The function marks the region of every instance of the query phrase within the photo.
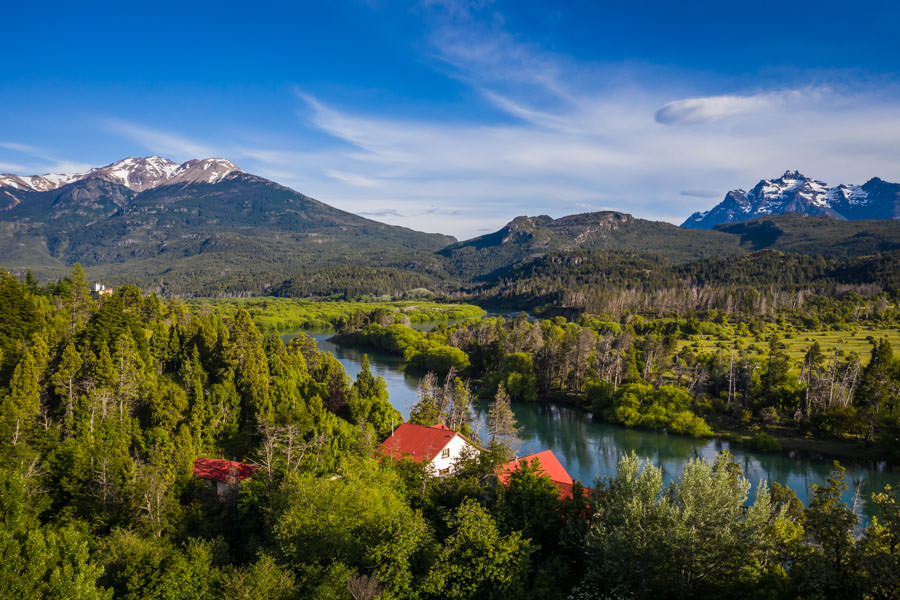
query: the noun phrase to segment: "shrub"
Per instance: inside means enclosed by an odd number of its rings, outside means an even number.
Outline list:
[[[765,425],[770,426],[777,424],[779,420],[779,416],[777,411],[774,407],[770,406],[766,406],[761,409],[759,414],[762,421]]]
[[[751,437],[747,442],[748,447],[754,450],[762,452],[777,452],[781,451],[781,446],[777,439],[771,435],[764,432],[758,432]]]
[[[689,411],[683,411],[676,414],[669,426],[669,430],[675,433],[685,434],[694,437],[710,437],[715,434],[704,419],[695,415]]]

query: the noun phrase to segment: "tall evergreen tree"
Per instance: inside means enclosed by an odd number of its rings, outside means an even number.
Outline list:
[[[9,392],[3,400],[2,407],[2,416],[4,428],[3,441],[8,442],[15,446],[28,434],[36,419],[40,410],[40,393],[39,380],[40,374],[31,350],[27,350],[25,354],[16,367],[10,383]]]
[[[879,414],[882,408],[892,409],[900,389],[895,373],[896,367],[891,346],[887,339],[882,339],[876,343],[872,349],[869,363],[862,372],[855,395],[855,404],[862,408],[866,424],[866,440],[871,441],[876,438]]]
[[[64,406],[64,418],[67,423],[71,421],[78,389],[78,377],[83,364],[82,357],[70,341],[65,347],[60,357],[59,364],[51,379],[56,395],[61,398]]]
[[[510,398],[503,383],[501,383],[487,413],[487,426],[490,433],[492,443],[499,443],[508,438],[515,436],[518,431],[516,420],[511,408]]]

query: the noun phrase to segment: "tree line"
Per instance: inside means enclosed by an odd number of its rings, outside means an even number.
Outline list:
[[[441,326],[432,332],[420,332],[401,325],[367,325],[337,338],[403,356],[409,368],[441,374],[454,370],[476,381],[483,396],[492,396],[501,384],[514,401],[568,402],[593,412],[596,416],[628,426],[659,428],[700,437],[714,433],[705,420],[712,419],[719,428],[737,430],[779,426],[796,432],[838,439],[850,438],[881,446],[887,457],[900,456],[900,366],[887,339],[872,339],[867,364],[859,354],[836,350],[828,357],[817,341],[809,343],[801,361],[790,359],[783,341],[788,322],[769,324],[756,319],[731,323],[723,313],[708,312],[704,317],[646,319],[632,314],[620,322],[584,314],[577,323],[561,317],[533,321],[524,315],[511,319],[494,317]],[[703,351],[684,343],[702,332],[731,341]],[[738,344],[740,334],[759,338],[759,346]]]
[[[774,484],[755,490],[753,502],[739,466],[725,453],[713,463],[694,461],[667,487],[657,467],[624,456],[615,477],[595,482],[592,495],[576,484],[571,498],[563,498],[535,464],[525,464],[501,485],[496,470],[510,455],[502,440],[510,396],[527,394],[531,386],[589,386],[593,374],[572,357],[595,341],[586,327],[555,321],[533,324],[524,319],[442,329],[447,345],[455,348],[473,336],[472,364],[490,365],[489,345],[524,353],[511,361],[506,351],[491,418],[497,427],[481,453],[464,457],[451,477],[431,478],[419,462],[377,460],[376,445],[401,419],[389,402],[385,385],[366,365],[353,381],[336,360],[302,335],[285,345],[277,334],[262,335],[245,311],[194,313],[176,301],[164,302],[129,285],[102,299],[91,298],[83,271],[77,265],[70,277],[47,287],[0,275],[0,596],[20,598],[271,598],[275,599],[506,598],[897,597],[900,562],[898,492],[888,489],[874,497],[883,515],[860,531],[853,512],[839,500],[843,484],[840,468],[804,508],[790,490]],[[472,394],[463,371],[427,381],[414,420],[451,419],[464,430]],[[206,482],[190,476],[194,458],[217,455],[258,465],[255,475],[220,497]],[[532,383],[525,365],[538,335],[544,340]]]

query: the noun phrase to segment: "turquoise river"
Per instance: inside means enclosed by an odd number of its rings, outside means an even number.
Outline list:
[[[832,460],[825,457],[754,452],[721,440],[695,439],[659,431],[630,429],[593,420],[589,414],[562,406],[517,403],[512,406],[521,431],[513,449],[519,457],[550,448],[573,477],[592,488],[598,478],[611,477],[622,454],[633,452],[661,467],[667,481],[678,476],[684,463],[699,456],[711,461],[719,451],[727,449],[733,454],[755,489],[759,481],[777,481],[794,489],[802,501],[807,502],[812,484],[823,484],[832,467]],[[419,376],[403,372],[401,358],[379,352],[337,345],[329,341],[327,333],[311,332],[321,349],[334,354],[353,379],[360,372],[363,355],[368,354],[373,374],[385,378],[392,403],[406,418],[417,397]],[[887,484],[900,485],[900,472],[883,464],[866,464],[846,463],[848,488],[843,499],[857,511],[863,523],[872,517],[870,502],[872,491],[879,491]],[[479,434],[483,440],[485,403],[474,408]],[[286,334],[282,336],[286,341],[297,334]]]

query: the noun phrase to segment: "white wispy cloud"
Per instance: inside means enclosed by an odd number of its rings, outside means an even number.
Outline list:
[[[40,148],[30,145],[8,141],[0,142],[0,148],[7,150],[19,158],[14,162],[0,162],[0,169],[20,175],[31,175],[53,173],[78,173],[85,172],[93,166],[79,161],[60,158]]]
[[[21,164],[15,163],[4,162],[0,162],[0,172],[7,173],[26,174],[27,167]]]
[[[196,142],[181,135],[144,126],[128,121],[120,119],[104,119],[103,124],[108,131],[127,137],[152,153],[173,157],[177,160],[182,161],[193,158],[215,156],[217,152],[214,146]]]
[[[684,93],[691,82],[643,77],[639,68],[610,65],[583,65],[523,42],[507,32],[491,8],[463,2],[428,3],[431,51],[437,68],[467,84],[505,117],[491,122],[447,123],[438,118],[410,120],[347,108],[307,93],[297,93],[311,115],[310,124],[347,144],[347,150],[336,152],[343,178],[350,174],[372,186],[364,192],[323,188],[326,193],[338,195],[347,206],[361,206],[391,200],[400,210],[392,222],[433,229],[434,223],[408,209],[417,203],[436,203],[454,208],[464,217],[465,229],[447,232],[468,236],[488,224],[499,226],[516,214],[549,213],[556,216],[588,207],[611,207],[643,217],[681,222],[691,211],[708,208],[731,188],[752,186],[759,178],[775,176],[790,167],[831,182],[860,183],[872,176],[900,179],[900,105],[896,91],[864,86],[829,87],[822,84],[706,95]]]
[[[667,125],[703,123],[763,110],[772,107],[773,103],[777,101],[778,96],[771,94],[756,94],[758,95],[740,96],[728,95],[685,99],[669,102],[655,113],[655,121]]]
[[[190,135],[117,119],[105,121],[107,129],[152,151],[183,159],[223,154],[244,168],[338,207],[400,225],[468,237],[498,228],[518,214],[548,214],[555,216],[590,210],[617,209],[641,217],[679,222],[695,210],[707,209],[732,188],[752,186],[756,181],[794,168],[831,183],[861,183],[873,175],[900,181],[900,94],[895,86],[878,84],[826,85],[819,81],[792,87],[737,89],[679,75],[666,78],[663,67],[579,63],[573,58],[548,51],[506,30],[502,16],[487,2],[424,2],[420,10],[428,29],[425,63],[468,86],[483,104],[476,119],[447,121],[444,116],[404,118],[344,104],[341,99],[296,89],[297,111],[290,116],[333,142],[317,149],[300,139],[296,147],[266,141],[264,133],[249,141],[231,138],[227,142],[191,139]]]

